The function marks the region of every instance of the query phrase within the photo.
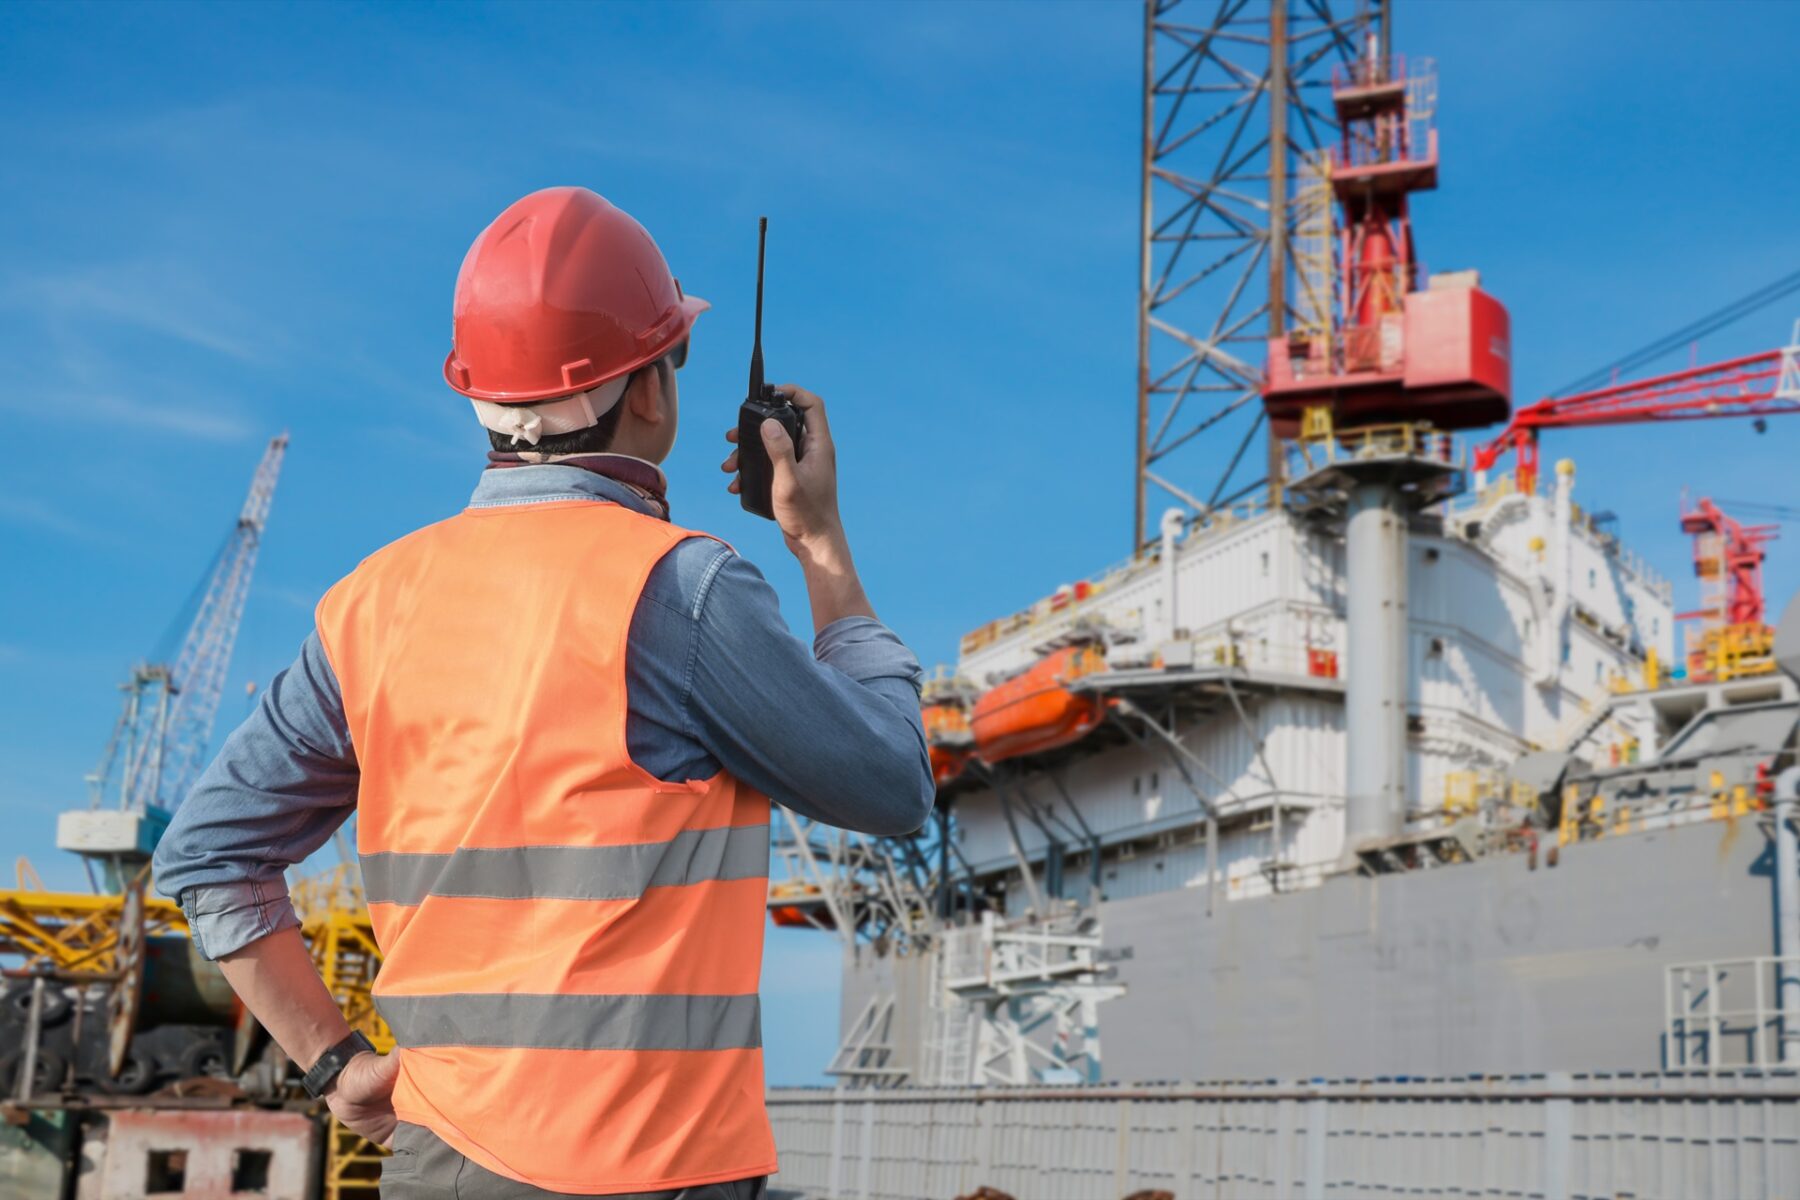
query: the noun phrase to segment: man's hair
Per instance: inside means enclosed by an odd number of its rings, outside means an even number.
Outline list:
[[[503,452],[528,452],[559,455],[604,453],[609,449],[617,431],[625,405],[624,396],[592,426],[564,433],[543,435],[535,445],[515,441],[510,433],[488,430],[492,449]]]
[[[536,444],[515,443],[511,434],[489,430],[490,443],[494,450],[502,452],[527,451],[553,455],[605,453],[609,450],[617,431],[631,386],[644,370],[657,370],[665,391],[672,385],[672,371],[665,371],[666,356],[641,367],[628,378],[625,391],[614,404],[593,426],[560,434],[542,435]]]

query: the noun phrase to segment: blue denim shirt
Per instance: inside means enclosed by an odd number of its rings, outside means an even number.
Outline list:
[[[637,764],[665,781],[704,779],[723,769],[806,817],[857,831],[889,835],[914,832],[928,817],[935,793],[919,709],[920,663],[895,634],[871,617],[847,617],[820,630],[809,653],[780,617],[775,593],[755,567],[715,540],[697,537],[682,541],[653,568],[635,610],[627,642],[627,742]],[[271,682],[253,713],[230,737],[176,813],[154,856],[157,890],[181,902],[201,954],[213,959],[296,923],[283,873],[321,847],[355,810],[359,774],[336,679],[316,632],[308,637],[295,663]],[[653,506],[632,488],[587,469],[551,464],[485,471],[470,502],[474,508],[576,499],[618,503],[651,514]]]

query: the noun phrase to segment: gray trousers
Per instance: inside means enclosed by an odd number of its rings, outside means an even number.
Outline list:
[[[379,1190],[382,1200],[537,1200],[571,1194],[544,1190],[500,1176],[467,1159],[424,1127],[400,1122],[393,1137],[393,1155],[384,1161]],[[766,1176],[668,1191],[624,1193],[611,1196],[605,1200],[765,1200]]]

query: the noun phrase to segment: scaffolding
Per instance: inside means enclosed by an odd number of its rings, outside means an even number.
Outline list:
[[[1336,239],[1335,222],[1336,205],[1331,183],[1331,159],[1326,151],[1312,151],[1301,156],[1301,185],[1294,203],[1293,253],[1296,288],[1292,334],[1318,346],[1320,357],[1331,343],[1334,326]]]
[[[374,934],[357,867],[340,835],[339,846],[343,860],[336,867],[296,883],[290,893],[315,965],[352,1029],[363,1033],[382,1054],[394,1048],[394,1037],[375,1009],[372,989],[383,958]],[[324,1200],[376,1200],[382,1164],[389,1152],[346,1127],[333,1115],[329,1120],[324,1177]]]

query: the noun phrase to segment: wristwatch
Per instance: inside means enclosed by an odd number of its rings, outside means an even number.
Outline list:
[[[336,1079],[350,1060],[358,1054],[365,1052],[376,1052],[376,1048],[362,1032],[356,1031],[327,1050],[305,1073],[302,1079],[302,1085],[311,1097],[319,1099]]]

